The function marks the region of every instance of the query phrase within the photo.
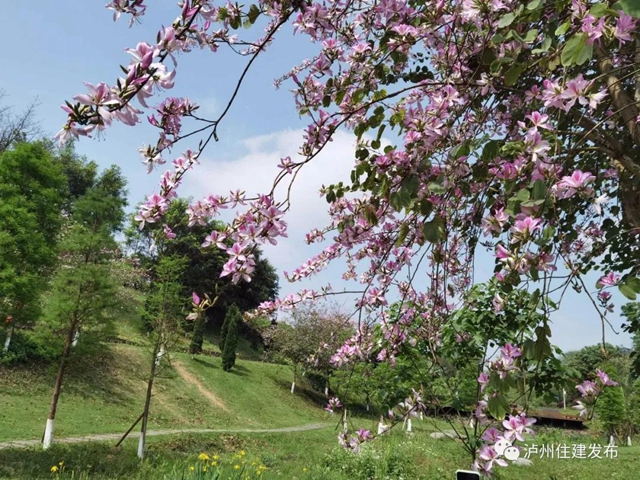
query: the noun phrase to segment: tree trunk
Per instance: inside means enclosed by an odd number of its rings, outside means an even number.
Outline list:
[[[327,378],[325,383],[325,387],[324,391],[326,397],[327,396],[329,395],[329,378]]]
[[[148,418],[152,394],[153,383],[154,381],[157,363],[157,357],[159,349],[159,345],[156,343],[152,357],[150,373],[147,390],[144,409],[142,417],[142,423],[137,455],[141,461],[144,457],[144,453]]]
[[[296,372],[296,368],[294,365],[294,372],[293,379],[291,387],[291,394],[293,394],[295,390]]]
[[[71,350],[76,323],[74,321],[68,330],[66,338],[63,352],[55,382],[49,413],[46,424],[43,442],[43,449],[48,449],[53,441],[54,427],[54,422],[57,408],[57,404],[60,396],[64,373],[69,355]]]
[[[14,328],[13,325],[8,329],[4,345],[3,352],[5,354],[8,352],[11,341]]]

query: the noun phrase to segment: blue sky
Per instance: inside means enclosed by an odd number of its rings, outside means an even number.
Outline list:
[[[171,24],[179,12],[173,1],[151,2],[142,24],[129,28],[127,19],[114,23],[110,12],[104,8],[105,1],[57,2],[38,0],[23,2],[13,0],[3,4],[3,27],[0,31],[0,40],[4,46],[0,86],[8,95],[4,102],[22,110],[37,96],[40,104],[37,115],[45,132],[53,136],[63,125],[66,116],[59,106],[76,94],[85,92],[84,81],[113,83],[120,73],[118,65],[128,65],[129,57],[123,49],[134,47],[138,41],[153,42],[159,26]],[[276,91],[272,82],[302,60],[313,55],[314,47],[305,36],[291,36],[291,28],[281,31],[269,52],[257,60],[232,109],[219,129],[220,142],[208,146],[200,167],[190,173],[180,190],[180,195],[201,198],[210,193],[224,193],[239,188],[251,195],[269,190],[280,157],[297,154],[305,124],[296,113],[289,83]],[[323,154],[301,174],[293,190],[293,205],[288,220],[290,227],[289,237],[276,248],[265,248],[265,254],[280,272],[293,270],[317,251],[318,246],[307,246],[302,243],[307,230],[326,224],[326,202],[316,194],[321,185],[347,179],[353,163],[353,139],[348,133],[339,133]],[[188,96],[201,106],[201,115],[211,117],[223,108],[246,59],[225,50],[217,54],[196,51],[179,57],[175,88],[166,94],[173,96]],[[119,124],[109,129],[103,139],[82,139],[76,146],[77,150],[104,167],[114,163],[120,166],[129,181],[129,201],[132,206],[156,189],[160,171],[147,175],[136,148],[156,142],[155,130],[144,122],[133,128]],[[551,341],[567,351],[596,343],[602,338],[600,322],[587,297],[569,290],[559,311],[552,316],[554,336]],[[328,282],[340,288],[341,265],[336,265],[306,283],[289,284],[281,275],[282,294],[292,293],[302,288],[318,288]],[[493,269],[492,258],[482,253],[477,262],[477,282],[488,279]],[[613,344],[630,346],[630,338],[624,333],[617,335],[607,329],[607,340]],[[627,300],[615,291],[616,312],[610,319],[618,331],[620,326],[619,307]],[[587,276],[587,285],[593,289],[598,275]],[[173,151],[177,156],[183,147]]]

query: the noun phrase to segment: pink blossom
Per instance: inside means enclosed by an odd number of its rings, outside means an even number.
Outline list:
[[[489,383],[489,377],[487,373],[483,372],[479,375],[479,376],[477,380],[481,387],[481,392],[484,391],[484,390]]]
[[[633,40],[632,34],[636,27],[637,20],[634,20],[632,16],[626,14],[622,11],[618,11],[618,17],[616,20],[616,24],[614,32],[614,36],[619,40],[621,44],[625,43]]]
[[[523,219],[516,221],[514,226],[511,230],[516,233],[524,235],[528,235],[533,234],[542,229],[541,220],[537,219],[528,216]]]
[[[605,17],[600,18],[599,22],[593,15],[588,15],[583,18],[581,30],[586,33],[588,37],[587,44],[589,45],[595,42],[599,38],[603,35],[604,30],[605,26]]]
[[[195,291],[193,292],[192,293],[192,298],[193,302],[196,306],[200,305],[201,300],[200,298]]]
[[[596,285],[601,287],[602,286],[615,286],[618,282],[620,277],[612,272],[610,272],[602,277],[601,276]]]
[[[609,376],[604,372],[597,368],[596,372],[597,376],[604,386],[617,386],[618,382],[611,380]]]
[[[582,190],[586,195],[591,193],[591,189],[586,187],[597,178],[589,172],[584,172],[577,170],[570,176],[564,176],[558,184],[556,184],[556,188],[560,191],[560,198],[569,198]]]
[[[591,395],[598,395],[599,391],[596,383],[588,380],[585,380],[581,385],[577,385],[576,388],[581,394],[583,397],[587,397]]]
[[[504,299],[497,293],[496,293],[493,298],[492,300],[492,304],[494,308],[494,312],[497,313],[501,312],[504,309],[505,303]]]
[[[176,236],[176,235],[171,229],[168,225],[164,224],[163,226],[163,230],[166,237],[166,238],[171,239],[175,238]]]
[[[505,247],[501,244],[497,246],[497,250],[496,257],[501,260],[504,261],[510,258],[511,254]]]

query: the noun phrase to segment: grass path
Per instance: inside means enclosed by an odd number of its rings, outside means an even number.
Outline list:
[[[175,361],[172,365],[174,369],[182,378],[187,383],[196,386],[201,395],[208,399],[213,405],[220,408],[228,413],[228,409],[222,400],[215,394],[209,390],[199,381],[197,377],[187,370],[180,361]]]
[[[154,436],[184,434],[205,433],[280,433],[299,432],[323,429],[335,424],[311,424],[299,426],[267,429],[169,429],[151,430],[147,431],[147,436]],[[63,443],[68,444],[94,441],[119,440],[123,433],[115,433],[113,434],[98,434],[54,439],[54,443]],[[0,442],[0,449],[15,448],[21,448],[39,445],[42,443],[38,440],[16,440],[18,441]],[[131,432],[127,438],[138,438],[140,434],[139,432]]]

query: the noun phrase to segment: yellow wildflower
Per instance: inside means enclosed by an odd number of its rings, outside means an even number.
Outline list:
[[[232,467],[236,470],[240,469],[240,465],[237,464]]]
[[[215,461],[214,461],[210,464],[213,466],[217,466],[217,462]]]
[[[206,472],[207,471],[207,467],[205,466],[203,466],[202,469],[203,472]]]
[[[190,466],[189,469],[190,471],[194,471],[195,469],[195,467],[194,466]]]
[[[60,461],[62,462],[59,462],[59,466],[62,467],[64,465],[64,461]]]
[[[209,458],[208,454],[204,453],[201,453],[198,458],[198,459],[202,461],[206,461],[210,459]]]
[[[247,453],[243,450],[241,450],[240,453],[241,456],[243,456]]]
[[[303,471],[305,474],[308,470],[308,468],[306,467],[305,468],[304,466]]]
[[[218,455],[214,455],[212,458],[214,459],[212,460],[218,460],[219,456],[218,458]]]
[[[53,473],[57,472],[59,469],[57,468],[59,467],[55,465],[51,467],[50,471]]]

